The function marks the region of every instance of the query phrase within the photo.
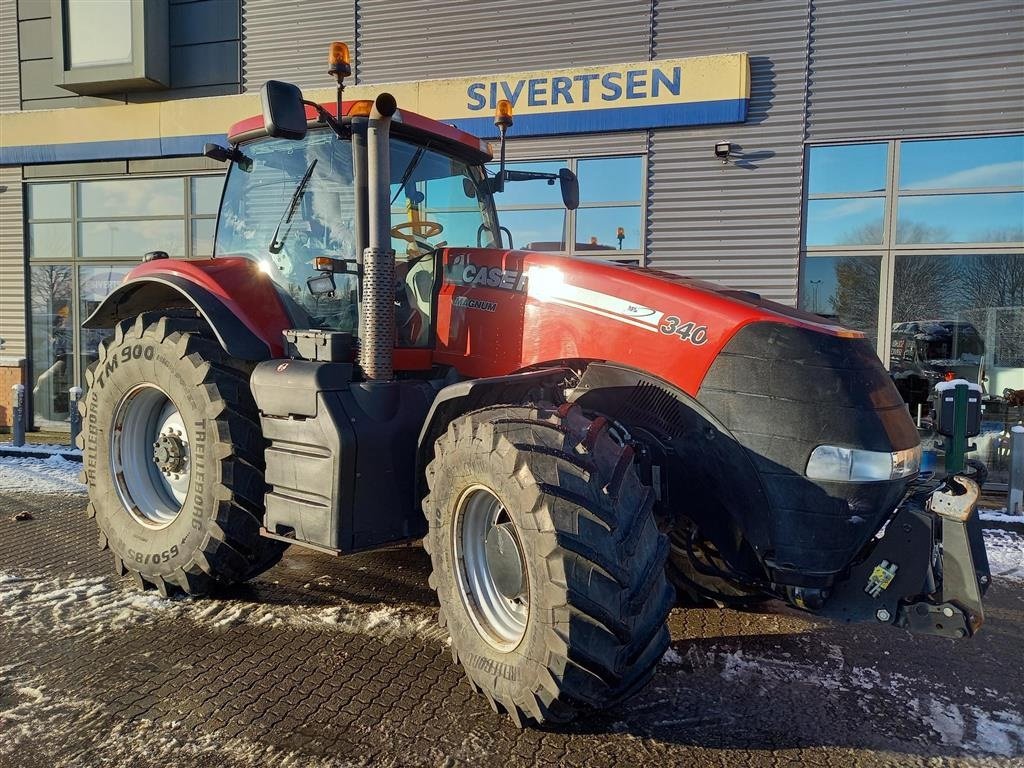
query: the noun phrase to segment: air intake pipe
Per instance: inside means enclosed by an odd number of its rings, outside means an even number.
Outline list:
[[[382,93],[376,99],[370,114],[367,129],[367,163],[369,184],[368,207],[369,221],[368,244],[363,257],[363,281],[361,310],[359,367],[365,380],[371,382],[385,382],[394,380],[393,359],[395,336],[395,251],[390,248],[390,155],[389,138],[390,122],[397,109],[396,99],[390,94]]]

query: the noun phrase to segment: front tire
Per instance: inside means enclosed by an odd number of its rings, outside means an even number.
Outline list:
[[[423,504],[430,528],[424,542],[434,566],[430,581],[440,601],[439,621],[450,632],[454,660],[462,663],[472,688],[483,693],[496,711],[506,711],[520,727],[526,717],[538,723],[570,720],[585,708],[605,708],[633,694],[648,681],[670,640],[665,621],[675,596],[664,575],[668,544],[653,517],[654,492],[639,480],[630,446],[622,441],[609,419],[586,416],[577,405],[497,406],[470,413],[452,422],[435,444],[435,458],[426,470],[430,491]]]
[[[99,359],[86,373],[87,393],[82,402],[83,431],[79,439],[83,452],[83,472],[89,495],[88,514],[98,522],[100,547],[112,550],[116,572],[131,575],[140,587],[154,586],[163,594],[176,587],[188,593],[205,593],[215,582],[232,583],[247,580],[280,560],[284,545],[259,536],[263,504],[263,440],[244,364],[229,358],[198,320],[141,315],[116,327],[113,338],[100,346]]]

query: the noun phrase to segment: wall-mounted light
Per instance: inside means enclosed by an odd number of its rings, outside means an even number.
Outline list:
[[[723,163],[727,163],[729,159],[732,148],[730,141],[718,141],[714,146],[714,151],[717,158],[721,159]]]

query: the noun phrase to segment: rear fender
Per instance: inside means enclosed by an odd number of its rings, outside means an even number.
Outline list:
[[[264,275],[247,259],[227,258],[203,262],[159,261],[146,263],[132,270],[124,283],[112,292],[83,324],[85,328],[98,329],[111,328],[119,322],[145,312],[172,309],[193,309],[207,322],[218,341],[228,354],[238,359],[258,361],[283,356],[282,332],[294,324],[270,279]]]

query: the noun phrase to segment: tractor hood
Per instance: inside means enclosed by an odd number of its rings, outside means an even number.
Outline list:
[[[445,250],[437,333],[439,363],[450,359],[463,373],[476,376],[502,375],[514,370],[556,360],[597,359],[623,363],[653,373],[694,396],[719,352],[742,327],[762,321],[800,328],[823,337],[865,340],[862,334],[748,293],[651,269],[624,266],[538,252],[469,248]]]
[[[678,402],[658,417],[661,424],[684,423],[675,408],[701,411],[707,426],[665,437],[678,443],[672,452],[687,459],[704,486],[717,488],[709,501],[732,496],[727,513],[735,517],[734,529],[746,532],[775,584],[827,590],[896,508],[915,474],[920,439],[902,399],[865,335],[743,292],[656,271],[530,252],[455,248],[444,254],[434,358],[472,376],[495,376],[559,361],[600,360],[643,373],[648,384],[624,387],[622,414],[650,412],[650,386],[661,389],[657,402]],[[851,471],[848,478],[810,470],[811,456],[818,449],[826,457],[857,455],[882,464],[891,458],[892,472]],[[722,434],[739,450],[728,459],[708,459],[718,449],[704,443],[711,432]],[[658,423],[638,425],[648,432],[657,431]]]

